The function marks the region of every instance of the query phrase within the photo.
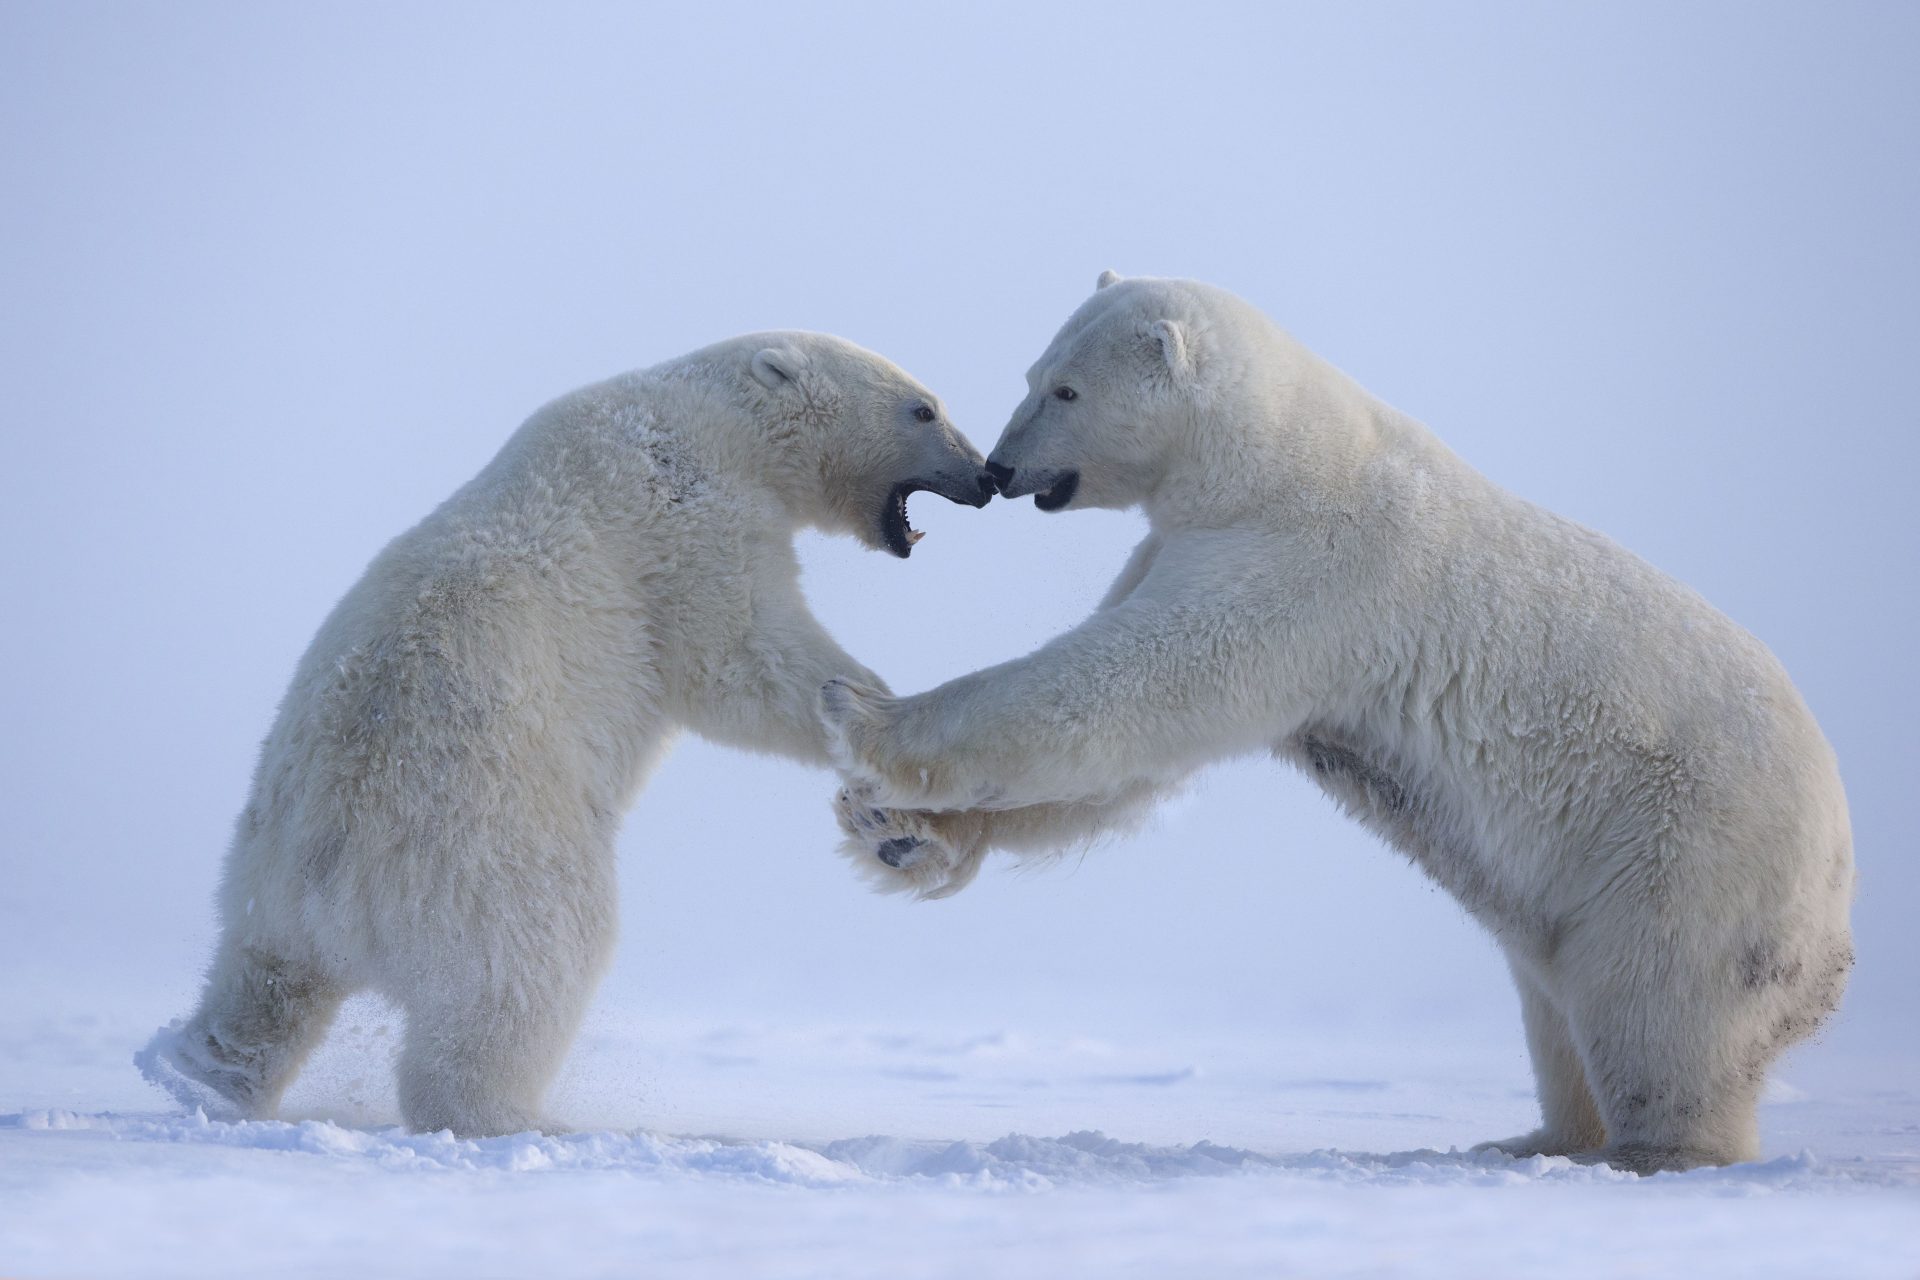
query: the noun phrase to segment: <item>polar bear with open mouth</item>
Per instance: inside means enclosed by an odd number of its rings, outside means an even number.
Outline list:
[[[793,533],[814,526],[907,558],[919,536],[906,519],[908,496],[923,489],[977,507],[993,495],[980,455],[949,423],[935,395],[883,358],[829,335],[778,331],[739,338],[565,395],[536,413],[477,477],[382,552],[327,619],[301,662],[259,758],[251,797],[235,828],[220,895],[221,936],[197,1011],[161,1033],[137,1059],[150,1078],[213,1115],[267,1117],[348,993],[383,992],[406,1011],[399,1094],[408,1127],[484,1136],[536,1127],[541,1100],[609,958],[615,935],[614,839],[621,817],[678,730],[825,766],[816,693],[832,677],[881,687],[814,619],[800,594]]]

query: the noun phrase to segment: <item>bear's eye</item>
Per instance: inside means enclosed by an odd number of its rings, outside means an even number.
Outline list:
[[[925,405],[919,405],[913,411],[913,416],[916,421],[924,424],[933,422],[936,417],[934,410]]]
[[[1053,393],[1058,400],[1070,402],[1077,399],[1078,392],[1069,386],[1060,386]]]

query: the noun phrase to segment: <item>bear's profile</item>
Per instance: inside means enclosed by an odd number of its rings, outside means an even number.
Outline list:
[[[1537,1132],[1489,1145],[1511,1153],[1568,1153],[1643,1172],[1749,1159],[1758,1153],[1756,1103],[1768,1065],[1836,1006],[1851,962],[1848,913],[1854,877],[1847,808],[1833,754],[1790,680],[1764,646],[1693,593],[1605,538],[1510,495],[1471,469],[1418,423],[1380,403],[1234,296],[1198,283],[1106,277],[1029,371],[1029,391],[987,462],[1007,497],[1032,494],[1041,508],[1143,507],[1151,527],[1104,603],[1085,623],[1028,656],[902,699],[843,678],[822,690],[823,711],[850,785],[838,798],[842,824],[871,873],[924,892],[965,881],[1003,823],[1035,804],[1094,820],[1213,759],[1264,749],[1302,768],[1363,823],[1417,863],[1498,937],[1517,985],[1544,1119]]]
[[[677,731],[825,765],[816,691],[835,676],[875,682],[812,618],[800,592],[793,534],[803,526],[844,533],[905,558],[919,537],[906,521],[907,496],[922,489],[978,507],[992,495],[979,454],[950,426],[936,397],[882,357],[825,334],[754,334],[570,393],[535,413],[476,478],[381,553],[328,617],[300,664],[260,754],[250,799],[236,826],[219,895],[221,936],[197,1011],[162,1032],[140,1056],[141,1068],[187,1103],[230,1115],[267,1116],[346,995],[367,988],[392,998],[407,1016],[399,1085],[408,1126],[480,1136],[529,1128],[609,956],[615,930],[614,839],[622,815]]]

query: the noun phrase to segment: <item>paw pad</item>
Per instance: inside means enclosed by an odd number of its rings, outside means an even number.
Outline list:
[[[916,837],[896,837],[885,841],[877,848],[877,858],[888,866],[898,869],[905,865],[908,855],[923,846],[927,842]]]

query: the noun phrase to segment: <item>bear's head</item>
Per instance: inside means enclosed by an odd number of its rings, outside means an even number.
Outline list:
[[[1072,315],[1027,374],[1028,390],[986,462],[1002,494],[1010,498],[1032,494],[1039,509],[1056,512],[1069,506],[1125,508],[1145,501],[1189,442],[1209,394],[1216,291],[1184,281],[1121,278],[1109,270],[1100,276],[1095,294]]]
[[[979,452],[949,422],[938,398],[893,363],[850,342],[826,334],[791,332],[755,335],[748,345],[747,371],[761,411],[771,428],[772,441],[786,456],[789,495],[802,521],[827,531],[852,534],[868,546],[906,558],[922,535],[907,522],[907,500],[913,492],[928,491],[964,505],[983,507],[996,492]]]

